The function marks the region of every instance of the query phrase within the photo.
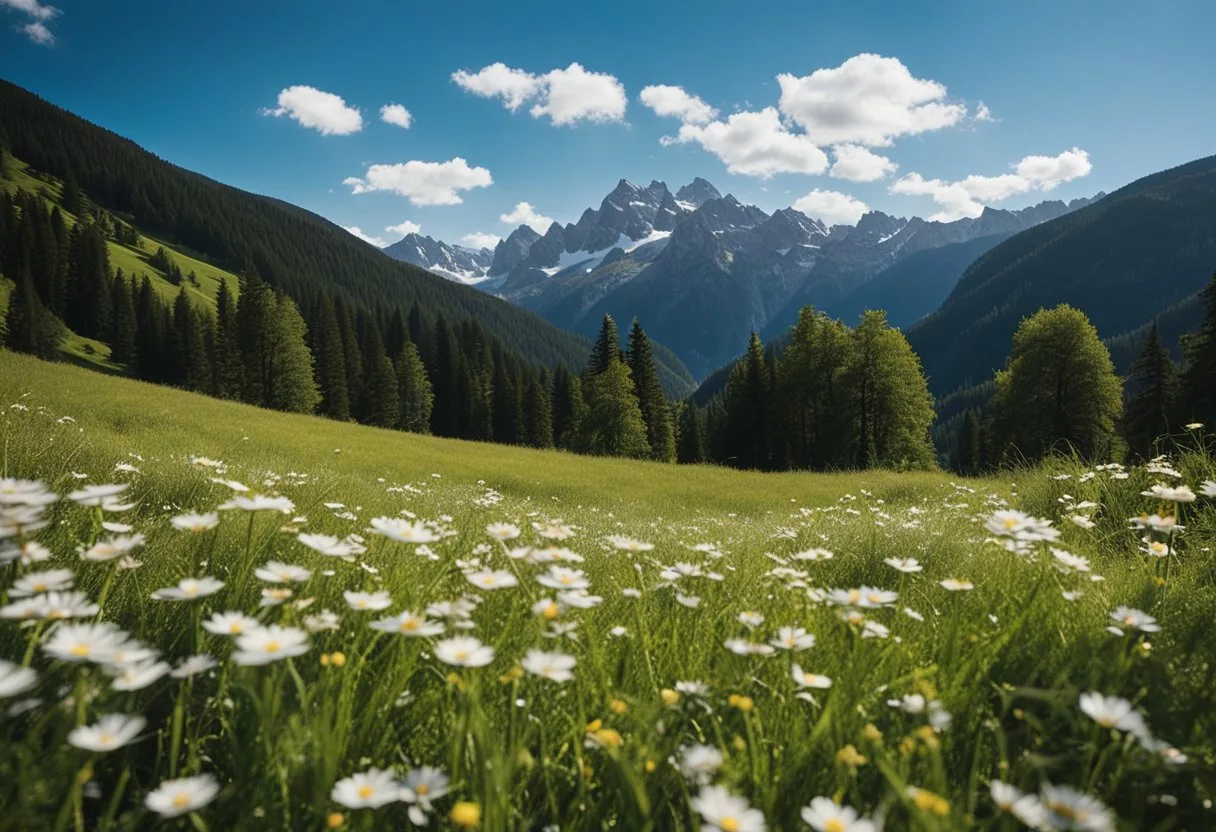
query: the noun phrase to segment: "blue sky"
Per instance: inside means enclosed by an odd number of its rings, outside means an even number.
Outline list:
[[[793,204],[830,221],[852,221],[865,206],[900,215],[953,217],[976,213],[982,204],[1016,208],[1051,197],[1068,199],[1118,187],[1140,176],[1216,152],[1215,51],[1216,4],[1208,2],[834,3],[591,3],[173,2],[0,0],[0,75],[140,144],[167,160],[238,187],[288,200],[386,242],[414,223],[426,234],[457,243],[470,234],[505,236],[524,217],[574,221],[624,177],[640,184],[661,178],[673,189],[699,175],[767,211]],[[381,107],[395,102],[409,113],[407,128],[381,120]]]

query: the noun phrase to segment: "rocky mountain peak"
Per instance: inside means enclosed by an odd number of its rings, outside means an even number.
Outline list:
[[[710,182],[698,176],[691,182],[681,187],[675,195],[676,200],[690,204],[695,208],[699,208],[707,201],[722,198],[720,193]]]

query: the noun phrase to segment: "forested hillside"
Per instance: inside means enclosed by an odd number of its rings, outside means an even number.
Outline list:
[[[1013,332],[1021,320],[1041,308],[1067,303],[1084,310],[1103,339],[1112,339],[1145,326],[1156,316],[1195,295],[1207,281],[1216,262],[1216,157],[1209,157],[1138,180],[1083,209],[1019,233],[992,249],[969,267],[942,307],[909,330],[908,339],[921,358],[933,391],[939,395],[964,385],[986,381],[1006,357]]]

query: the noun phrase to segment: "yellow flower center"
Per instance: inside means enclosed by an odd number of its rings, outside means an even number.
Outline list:
[[[469,655],[468,651],[463,650],[459,650],[454,653],[454,658],[458,661],[466,661]]]
[[[1088,813],[1078,809],[1066,803],[1058,801],[1045,801],[1044,804],[1049,810],[1058,815],[1071,821],[1082,821],[1086,819]]]
[[[357,788],[357,793],[360,798],[366,800],[375,794],[375,789],[369,785],[364,785]]]
[[[90,652],[90,646],[83,644],[76,644],[70,650],[70,652],[73,656],[82,658],[88,656]]]
[[[871,603],[881,603],[881,596],[872,593],[867,596],[867,600]]]
[[[430,789],[429,785],[425,783],[420,783],[414,790],[417,795],[424,797],[430,793]]]
[[[493,585],[495,579],[490,575],[486,575],[482,581],[483,585],[488,587]]]
[[[229,627],[230,634],[240,634],[243,630],[243,625],[239,622],[232,622]]]
[[[41,593],[47,591],[48,585],[45,583],[38,583],[32,586],[32,590],[37,593]]]
[[[824,832],[846,832],[846,827],[843,821],[837,818],[830,818],[824,825]]]
[[[464,828],[471,828],[475,826],[480,822],[481,816],[480,808],[477,804],[464,801],[456,803],[451,810],[450,817],[453,823],[458,826]]]
[[[1133,626],[1135,623],[1135,619],[1132,615],[1128,615],[1123,619],[1123,623],[1128,626]]]
[[[848,600],[852,603],[854,603],[861,599],[861,594],[859,590],[851,590],[848,594]]]
[[[723,832],[738,832],[741,828],[740,821],[732,816],[721,818],[718,825]]]
[[[115,741],[116,737],[109,733],[104,731],[99,734],[98,739],[101,744],[109,744]]]
[[[1003,526],[1006,530],[1014,528],[1016,525],[1016,520],[1013,518],[1006,518],[1003,522]]]
[[[559,579],[562,584],[567,585],[573,582],[573,578],[570,576],[563,576]]]
[[[280,642],[276,640],[271,640],[265,644],[264,648],[265,652],[272,653],[278,652],[282,646]]]
[[[184,792],[179,792],[173,797],[171,802],[173,807],[179,809],[184,808],[190,804],[190,797],[188,793]]]
[[[804,679],[803,677],[804,684],[808,686],[812,686],[816,684],[818,678],[815,674],[811,673],[804,673]]]
[[[403,632],[410,632],[418,629],[419,623],[417,619],[413,618],[409,618],[401,622],[400,629]]]
[[[551,602],[543,609],[543,617],[547,620],[553,620],[558,617],[560,610],[558,606],[555,602]]]

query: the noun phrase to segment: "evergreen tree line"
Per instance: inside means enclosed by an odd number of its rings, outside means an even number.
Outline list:
[[[1182,363],[1176,363],[1155,322],[1149,327],[1127,379],[1117,376],[1109,353],[1083,311],[1065,305],[1040,312],[1022,322],[1015,336],[1007,367],[996,374],[993,396],[982,407],[970,407],[960,414],[950,457],[951,466],[963,473],[977,474],[1010,461],[1037,460],[1052,452],[1071,452],[1093,461],[1117,459],[1144,460],[1168,449],[1160,441],[1185,429],[1190,423],[1216,427],[1216,274],[1200,295],[1204,313],[1198,328],[1182,336]]]
[[[929,431],[933,418],[932,401],[918,360],[899,331],[889,326],[882,312],[866,312],[855,330],[806,306],[781,349],[766,349],[754,332],[745,355],[731,367],[724,391],[702,408],[689,399],[679,410],[678,457],[683,462],[711,461],[736,467],[766,470],[821,470],[870,467],[923,468],[936,464]]]

